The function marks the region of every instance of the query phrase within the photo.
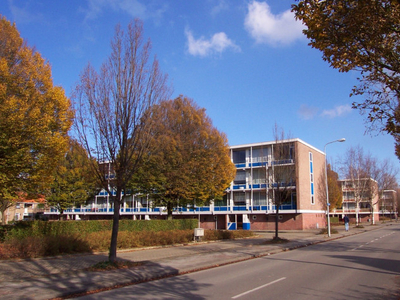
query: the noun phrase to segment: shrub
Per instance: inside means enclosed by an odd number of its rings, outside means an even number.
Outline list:
[[[12,226],[0,226],[0,240],[13,239],[15,238],[22,239],[32,236],[55,236],[79,234],[84,236],[91,233],[98,232],[107,231],[112,229],[112,220],[96,220],[94,221],[57,221],[53,222],[39,221],[29,221],[19,222]],[[193,229],[197,227],[197,220],[193,219],[177,219],[175,220],[120,220],[119,227],[119,232],[128,231],[157,231],[184,230]]]
[[[87,242],[83,239],[76,235],[75,236],[69,235],[63,236],[33,236],[22,239],[18,238],[14,238],[7,241],[0,245],[0,259],[19,258],[31,258],[64,254],[80,253],[85,252],[90,252],[90,248]]]
[[[8,238],[4,243],[0,244],[0,259],[19,258],[29,258],[67,254],[100,251],[108,251],[111,237],[111,230],[104,230],[89,233],[82,235],[77,233],[73,234],[47,235],[48,236],[40,235],[27,236],[23,238],[19,236]],[[194,237],[194,233],[193,229],[185,229],[183,230],[149,231],[129,231],[127,230],[119,232],[117,245],[118,249],[128,249],[140,247],[159,246],[188,243],[193,241]],[[218,230],[205,230],[205,235],[203,240],[215,240],[240,238],[252,236],[254,232],[240,230],[236,231]]]

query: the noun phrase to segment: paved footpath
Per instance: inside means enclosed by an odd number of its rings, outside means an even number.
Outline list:
[[[85,271],[84,269],[107,259],[107,253],[79,255],[72,255],[34,259],[0,261],[0,299],[45,299],[64,298],[86,292],[104,289],[146,281],[164,277],[177,275],[262,256],[271,255],[275,253],[294,249],[379,228],[391,224],[387,223],[374,226],[367,225],[363,228],[353,228],[348,232],[344,232],[344,226],[334,227],[339,232],[330,236],[319,234],[319,230],[294,231],[279,231],[279,237],[289,239],[289,243],[281,244],[269,244],[265,242],[274,236],[274,232],[268,231],[256,232],[257,236],[245,239],[224,241],[192,243],[187,245],[140,249],[118,252],[118,258],[143,263],[142,265],[133,268],[110,271],[95,272]]]

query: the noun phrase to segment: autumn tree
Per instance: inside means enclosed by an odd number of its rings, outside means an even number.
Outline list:
[[[342,205],[342,193],[341,186],[339,182],[339,177],[338,173],[333,170],[332,169],[331,164],[328,164],[327,167],[328,186],[329,200],[329,205],[330,203],[329,210],[331,211],[336,208],[340,208]],[[325,180],[324,182],[321,186],[325,188]],[[325,190],[322,194],[326,194]]]
[[[274,239],[279,239],[279,212],[280,206],[286,202],[290,202],[294,186],[296,182],[295,163],[294,164],[295,154],[295,150],[294,143],[289,140],[285,135],[285,131],[276,124],[273,130],[275,141],[272,147],[273,158],[271,162],[271,166],[266,166],[267,179],[267,191],[275,206],[275,234]]]
[[[186,97],[181,96],[173,100],[164,101],[152,107],[151,113],[154,131],[151,150],[146,160],[134,182],[140,192],[150,194],[155,206],[163,206],[167,208],[168,218],[172,218],[173,208],[178,206],[195,205],[201,206],[213,200],[221,200],[224,192],[234,178],[236,169],[230,158],[228,142],[225,134],[217,130],[203,108],[199,108],[193,100]]]
[[[400,2],[393,0],[366,0],[362,1],[354,0],[331,0],[327,1],[311,0],[304,0],[295,5],[291,5],[297,19],[302,21],[307,27],[303,32],[310,40],[309,45],[322,51],[324,60],[341,72],[347,72],[352,70],[359,71],[361,75],[359,79],[360,84],[354,88],[352,94],[365,96],[365,100],[361,103],[353,102],[353,108],[360,109],[361,113],[367,113],[371,129],[377,128],[390,134],[394,137],[396,145],[396,154],[400,159],[400,107],[399,103],[400,97],[400,49],[399,45],[400,35]]]
[[[148,122],[150,107],[162,100],[170,98],[170,90],[167,84],[167,76],[160,71],[158,61],[155,57],[151,63],[150,56],[151,44],[149,40],[144,42],[142,21],[136,20],[129,24],[126,32],[118,25],[115,30],[115,34],[111,44],[111,55],[102,65],[98,73],[89,63],[82,73],[74,95],[76,103],[76,128],[80,141],[91,159],[92,165],[100,186],[107,191],[114,205],[113,223],[109,257],[110,262],[116,262],[117,239],[120,213],[120,208],[128,183],[139,167],[142,161],[143,155],[148,150],[152,123]],[[104,163],[110,163],[114,172],[114,179],[110,181],[104,174]]]
[[[53,85],[50,64],[33,48],[28,46],[20,36],[16,26],[0,15],[0,209],[2,213],[13,204],[19,193],[23,192],[31,196],[35,196],[46,191],[51,183],[54,170],[66,149],[68,139],[67,133],[72,123],[73,113],[70,106],[70,102],[62,88]]]
[[[61,160],[54,174],[54,180],[51,185],[50,193],[46,199],[48,205],[56,207],[60,213],[60,218],[63,219],[63,213],[65,209],[83,204],[90,198],[95,196],[97,190],[95,177],[90,167],[91,162],[90,162],[86,151],[76,140],[71,138],[69,142],[69,146],[68,150]]]

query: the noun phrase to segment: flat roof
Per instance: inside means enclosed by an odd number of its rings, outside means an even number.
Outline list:
[[[230,146],[230,149],[237,149],[246,148],[263,146],[276,144],[277,142],[282,143],[297,142],[301,143],[310,148],[325,155],[325,153],[324,152],[309,144],[298,138],[293,138],[295,139],[288,139],[276,141],[262,142],[257,143],[245,144],[240,145]]]

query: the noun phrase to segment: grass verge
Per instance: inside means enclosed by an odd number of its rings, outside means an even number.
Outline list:
[[[122,260],[118,260],[118,261],[114,263],[107,261],[103,261],[96,264],[90,267],[85,269],[87,271],[107,271],[119,269],[127,269],[143,265],[143,262],[135,262]]]

